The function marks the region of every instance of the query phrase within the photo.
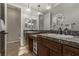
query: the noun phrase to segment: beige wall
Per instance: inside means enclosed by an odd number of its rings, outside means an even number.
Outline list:
[[[1,16],[1,3],[0,5],[0,18]]]

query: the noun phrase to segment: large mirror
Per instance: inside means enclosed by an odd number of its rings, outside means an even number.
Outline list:
[[[61,14],[57,14],[52,18],[53,24],[53,30],[59,30],[57,29],[63,25],[64,15],[60,13]]]
[[[70,30],[75,31],[79,31],[79,2],[78,4],[72,3],[61,3],[55,7],[53,7],[52,11],[51,9],[52,15],[52,28],[55,29],[57,26],[60,26],[60,24],[63,24],[63,28],[68,27]],[[54,27],[55,27],[55,28],[54,28]]]
[[[37,19],[33,19],[25,18],[25,30],[37,30]]]
[[[28,18],[25,18],[25,29],[30,30],[32,29],[32,24],[33,26],[32,21],[32,20]]]

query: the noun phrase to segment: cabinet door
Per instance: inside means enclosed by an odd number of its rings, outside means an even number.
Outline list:
[[[42,41],[43,43],[42,44],[46,46],[51,50],[52,50],[53,54],[53,56],[58,55],[58,56],[62,55],[61,52],[61,44],[56,42],[47,40],[48,39],[43,39]]]
[[[60,56],[60,54],[58,52],[50,50],[50,56]]]
[[[49,56],[49,49],[41,44],[38,44],[38,48],[37,53],[38,56]]]
[[[63,45],[63,55],[66,56],[79,56],[79,49],[75,48],[69,46]]]
[[[31,51],[32,53],[33,49],[33,42],[32,37],[31,39],[29,35],[28,39],[29,51]]]

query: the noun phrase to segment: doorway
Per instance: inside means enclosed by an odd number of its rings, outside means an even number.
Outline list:
[[[20,39],[19,39],[21,32],[21,9],[19,8],[8,4],[7,7],[7,33],[8,31],[7,40],[7,51],[6,52],[8,56],[17,56],[18,54],[19,49],[20,45]]]
[[[0,26],[0,55],[3,56],[5,55],[5,34],[6,34],[4,30],[1,29],[2,27],[3,26]],[[0,3],[0,20],[1,21],[2,19],[3,23],[6,23],[5,22],[5,13],[4,9],[5,9],[4,3]],[[0,22],[0,24],[1,25],[2,23]]]

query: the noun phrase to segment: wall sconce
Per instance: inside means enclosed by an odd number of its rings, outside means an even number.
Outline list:
[[[48,10],[52,9],[50,8],[52,7],[48,4],[46,8]]]

